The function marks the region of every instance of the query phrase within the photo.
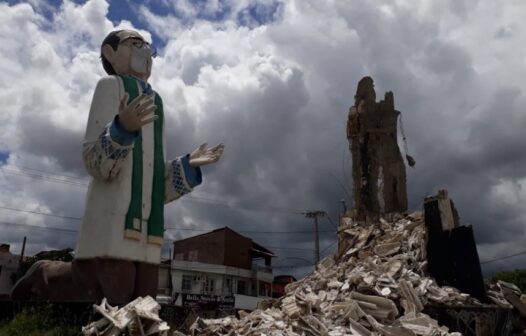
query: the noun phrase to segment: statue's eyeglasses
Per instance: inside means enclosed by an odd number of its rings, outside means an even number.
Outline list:
[[[157,56],[157,48],[146,41],[132,37],[121,40],[119,43],[119,45],[128,40],[132,40],[129,45],[139,49],[146,48],[150,49],[151,56],[154,58]]]

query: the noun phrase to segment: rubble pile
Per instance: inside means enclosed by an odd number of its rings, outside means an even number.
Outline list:
[[[521,290],[515,285],[511,283],[505,282],[500,280],[496,283],[491,285],[487,293],[488,298],[492,300],[496,304],[502,307],[507,308],[516,308],[522,316],[526,317],[526,295],[522,294]]]
[[[400,336],[427,335],[461,335],[457,332],[449,332],[446,326],[438,326],[438,322],[421,311],[428,302],[434,303],[462,305],[482,305],[479,301],[451,287],[439,287],[434,280],[426,276],[426,232],[422,214],[418,212],[404,217],[399,215],[390,223],[382,219],[377,225],[361,226],[344,217],[344,226],[339,229],[349,247],[341,256],[337,262],[332,255],[319,263],[313,273],[301,280],[287,285],[285,297],[267,302],[251,313],[240,312],[240,320],[233,316],[220,319],[198,319],[191,328],[192,335],[277,335],[370,336],[377,335]],[[492,291],[493,297],[503,305],[507,304],[500,289]]]
[[[93,305],[94,311],[103,316],[100,320],[93,322],[82,328],[83,335],[88,336],[116,336],[125,334],[145,336],[152,335],[163,336],[167,336],[170,328],[167,323],[161,320],[158,314],[161,307],[152,297],[148,296],[144,298],[139,297],[121,308],[110,306],[104,298],[100,305]]]

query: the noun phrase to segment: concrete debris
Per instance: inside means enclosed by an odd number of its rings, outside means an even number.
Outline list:
[[[361,226],[351,220],[342,220],[344,227],[338,230],[345,235],[347,250],[340,254],[340,260],[331,255],[319,262],[314,272],[301,280],[290,284],[285,289],[286,295],[277,300],[267,309],[240,314],[240,319],[233,317],[218,319],[198,319],[191,328],[192,335],[275,335],[372,336],[461,335],[450,331],[422,311],[427,303],[459,305],[482,305],[479,301],[451,287],[439,287],[434,280],[426,276],[426,231],[421,212],[404,217],[400,216],[390,222],[382,219],[377,225]],[[500,289],[495,291],[495,297],[505,300]]]
[[[407,280],[402,280],[399,282],[400,294],[405,299],[401,301],[401,305],[403,306],[405,311],[412,314],[415,314],[422,311],[424,307],[417,293],[413,287]]]
[[[488,297],[495,303],[503,307],[510,308],[516,308],[522,316],[526,317],[526,297],[522,293],[520,289],[515,285],[511,283],[506,282],[499,280],[497,283],[490,286],[490,290],[488,292]]]
[[[374,249],[375,254],[380,257],[384,257],[392,255],[398,252],[400,248],[400,242],[396,242],[394,243],[388,243],[376,246]]]
[[[161,307],[152,297],[148,296],[144,298],[139,297],[121,308],[111,307],[104,298],[100,305],[93,305],[94,311],[104,317],[83,327],[81,332],[86,336],[115,336],[127,334],[132,335],[148,336],[150,335],[167,336],[170,328],[167,324],[159,318],[158,314]]]
[[[460,332],[452,332],[424,313],[424,308],[427,304],[474,307],[484,305],[474,298],[452,287],[439,287],[433,279],[427,276],[426,245],[426,231],[422,214],[417,212],[407,216],[395,216],[391,222],[382,219],[375,225],[362,226],[350,220],[342,219],[343,226],[338,229],[347,241],[343,243],[347,249],[338,253],[340,257],[330,256],[319,262],[314,272],[303,279],[285,286],[285,297],[276,300],[265,309],[259,309],[250,313],[242,312],[239,319],[233,316],[220,319],[197,319],[191,328],[192,335],[235,335],[250,336],[254,335],[357,336],[432,336],[460,336]],[[491,287],[488,296],[498,305],[509,308],[514,307],[526,316],[526,298],[516,286],[501,281]]]
[[[377,296],[371,295],[366,295],[356,292],[352,292],[350,296],[358,305],[365,313],[379,319],[392,321],[398,315],[398,311],[396,306],[392,300]]]

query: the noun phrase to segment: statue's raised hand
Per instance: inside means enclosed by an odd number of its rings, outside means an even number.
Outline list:
[[[135,98],[129,105],[127,104],[129,97],[127,92],[120,101],[119,110],[119,120],[122,126],[128,131],[133,132],[139,130],[145,125],[152,122],[159,117],[154,114],[156,106],[155,107],[153,98],[147,95],[141,95]]]
[[[190,166],[195,167],[201,166],[217,162],[220,158],[222,154],[224,149],[224,145],[222,143],[211,148],[207,148],[207,143],[204,143],[196,149],[190,154],[190,158],[189,162]]]

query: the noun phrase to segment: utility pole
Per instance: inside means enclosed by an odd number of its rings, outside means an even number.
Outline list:
[[[314,222],[315,226],[314,230],[315,236],[315,259],[316,265],[320,260],[319,237],[318,222],[318,216],[323,217],[327,214],[326,213],[325,211],[308,211],[304,213],[307,218],[314,218]]]
[[[24,237],[22,247],[19,263],[19,267],[21,265],[24,259],[25,250],[26,246],[27,237],[25,235]]]

